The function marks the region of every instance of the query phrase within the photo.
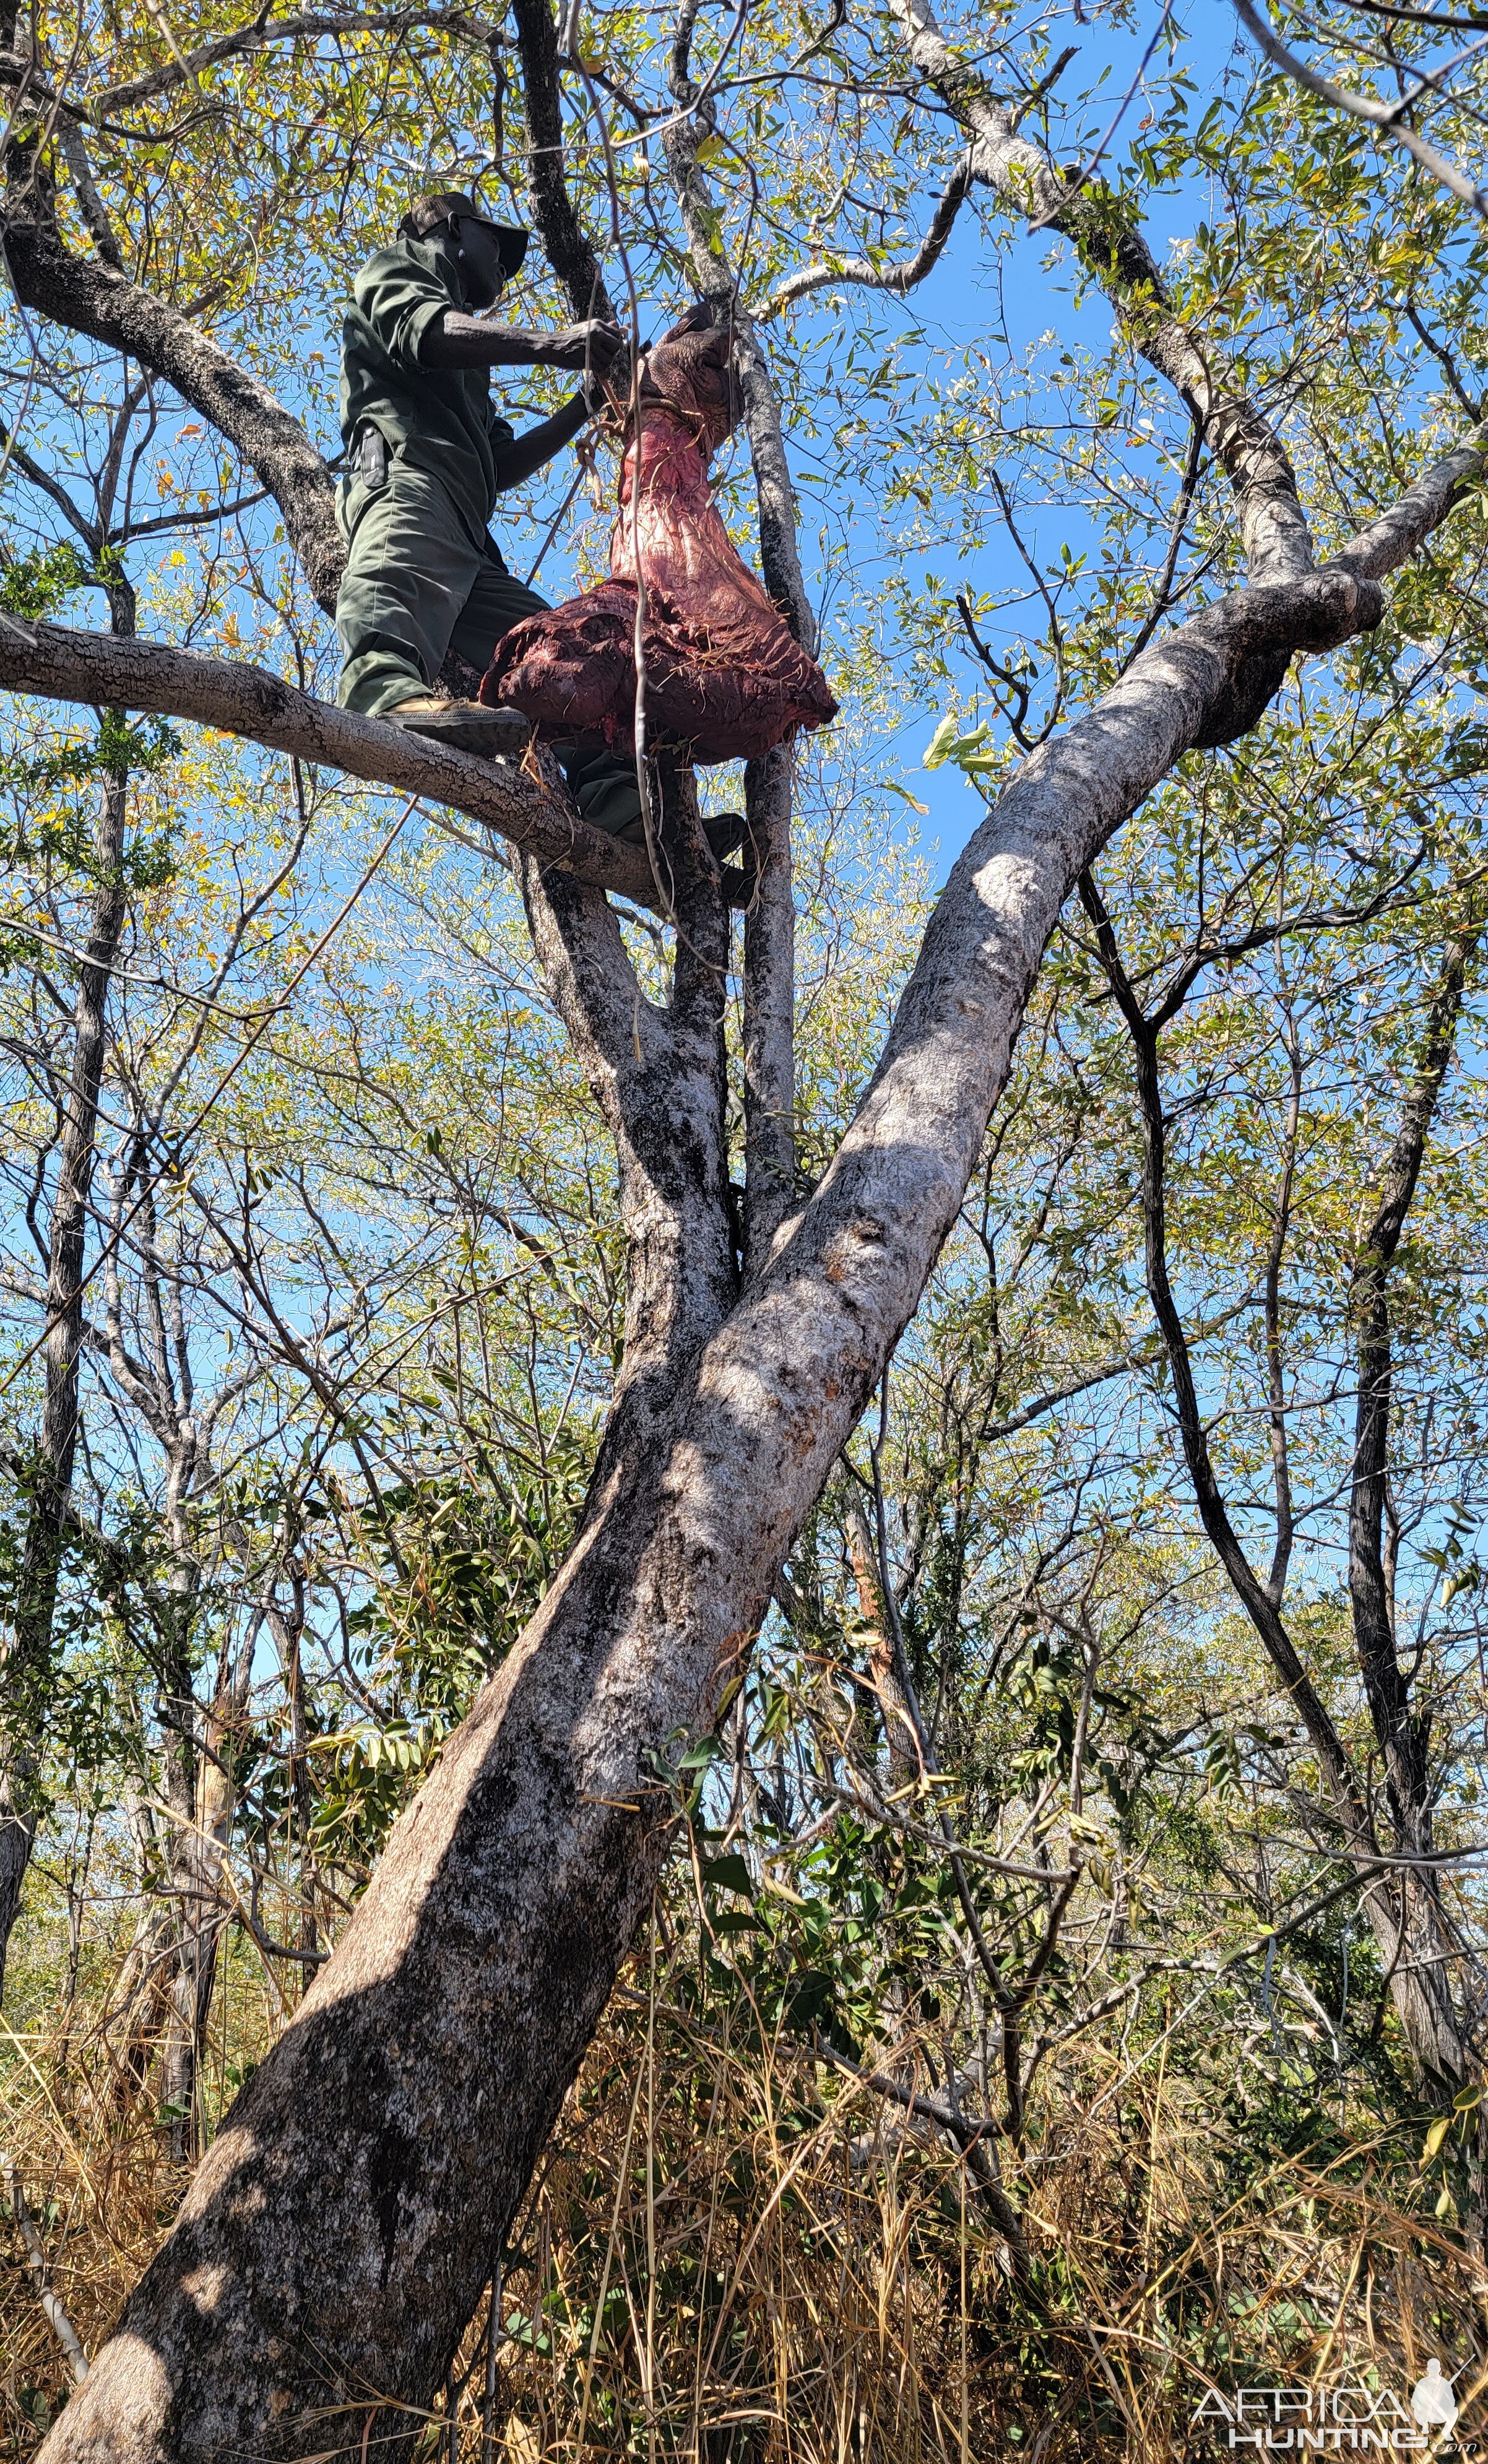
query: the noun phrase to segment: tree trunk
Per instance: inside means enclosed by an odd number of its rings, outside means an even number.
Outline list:
[[[602,1102],[626,1075],[633,1221],[632,1333],[642,1356],[616,1405],[580,1536],[549,1596],[399,1825],[341,1945],[221,2129],[164,2246],[43,2452],[59,2460],[304,2455],[361,2435],[376,2398],[424,2404],[440,2384],[651,1893],[675,1820],[671,1771],[747,1651],[781,1564],[916,1305],[974,1167],[1042,952],[1071,883],[1184,748],[1235,706],[1236,667],[1263,641],[1322,648],[1378,619],[1378,591],[1338,570],[1212,607],[1139,660],[1101,706],[1031,759],[962,856],[938,905],[875,1079],[821,1183],[733,1300],[716,1111],[723,1002],[706,897],[685,907],[678,942],[683,1078],[696,1089],[694,1117],[645,1109],[655,1012],[580,980],[573,946],[619,931],[597,893],[561,882],[561,914],[527,867],[535,932],[561,976]],[[667,1307],[659,1305],[646,1252],[674,1256],[678,1209],[693,1221]]]
[[[872,1535],[860,1498],[849,1493],[844,1517],[848,1551],[856,1585],[872,1687],[878,1705],[886,1751],[886,1788],[894,1791],[921,1774],[921,1759],[914,1725],[903,1694],[895,1663],[893,1627]]]
[[[1397,1658],[1393,1605],[1384,1563],[1383,1527],[1389,1472],[1392,1375],[1390,1277],[1415,1189],[1445,1077],[1453,1058],[1467,969],[1483,928],[1476,922],[1452,934],[1427,1017],[1401,1124],[1386,1165],[1381,1198],[1354,1265],[1353,1284],[1358,1372],[1353,1478],[1350,1495],[1348,1584],[1357,1656],[1384,1770],[1391,1831],[1403,1856],[1428,1859],[1433,1846],[1428,1713],[1412,1704],[1410,1676]],[[1460,1959],[1435,1871],[1402,1869],[1394,1892],[1399,1937],[1389,1964],[1391,1995],[1419,2071],[1436,2090],[1453,2096],[1477,2076],[1462,2008]]]
[[[126,910],[122,862],[127,795],[124,777],[105,779],[95,852],[97,882],[75,1008],[73,1046],[51,1223],[44,1362],[45,1391],[11,1648],[1,1672],[8,1731],[0,1745],[0,1990],[39,1812],[37,1786],[41,1734],[51,1689],[52,1636],[77,1438],[83,1264],[106,1036],[107,994]]]
[[[162,2102],[168,2109],[171,2155],[178,2162],[193,2160],[205,2144],[200,2090],[200,2074],[226,1917],[222,1892],[222,1873],[237,1802],[231,1760],[249,1695],[251,1661],[246,1654],[235,1675],[222,1669],[213,1701],[206,1716],[200,1751],[196,1755],[191,1819],[171,1844],[172,1895],[176,1917],[174,1966],[162,2063]]]

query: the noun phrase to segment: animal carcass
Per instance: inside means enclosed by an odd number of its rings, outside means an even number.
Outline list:
[[[480,698],[513,707],[531,719],[542,739],[576,750],[635,752],[638,569],[645,586],[641,623],[646,742],[684,746],[690,761],[704,764],[760,756],[798,729],[821,727],[838,709],[823,675],[733,547],[708,491],[709,457],[735,425],[739,407],[730,372],[730,338],[704,306],[695,308],[647,354],[639,386],[637,422],[624,451],[610,555],[610,581],[517,625],[498,641]]]

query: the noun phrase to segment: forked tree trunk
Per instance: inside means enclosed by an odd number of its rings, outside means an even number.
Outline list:
[[[1115,286],[1151,358],[1200,413],[1234,485],[1252,583],[1138,657],[1102,706],[1031,759],[962,858],[941,898],[874,1083],[821,1186],[796,1215],[790,1129],[788,803],[783,764],[755,769],[748,803],[768,861],[745,952],[756,1017],[747,1056],[747,1277],[739,1289],[727,1188],[722,1032],[728,922],[693,817],[681,813],[676,994],[664,1015],[629,977],[617,920],[599,891],[522,867],[539,955],[617,1140],[630,1256],[624,1378],[577,1544],[544,1605],[398,1827],[344,1940],[219,2132],[168,2238],[44,2449],[47,2462],[302,2456],[406,2443],[420,2424],[386,2405],[425,2406],[440,2384],[649,1896],[671,1833],[670,1771],[746,1654],[782,1562],[918,1300],[974,1167],[1043,947],[1072,882],[1185,749],[1227,741],[1257,720],[1297,649],[1327,650],[1379,620],[1378,578],[1411,553],[1483,467],[1477,442],[1453,455],[1320,575],[1284,454],[1250,407],[1211,391],[1206,363],[1167,315],[1152,260],[1135,241],[1117,251]],[[327,603],[339,562],[326,469],[274,400],[150,294],[66,251],[34,157],[14,156],[7,259],[22,299],[158,369],[240,448],[274,493],[313,585]],[[478,770],[221,664],[147,651],[113,698],[222,724],[473,810],[547,860],[580,855],[588,880],[630,890],[631,856],[586,834],[525,781],[477,786]],[[556,26],[545,0],[515,0],[539,222],[579,316],[603,303],[601,277],[564,190]],[[974,134],[975,176],[1021,191],[1019,140],[951,56],[924,0],[903,0],[908,51]],[[115,649],[48,627],[7,627],[0,667],[12,686],[97,699]],[[777,423],[752,423],[768,587],[799,608],[788,481]],[[701,287],[734,289],[708,238],[694,122],[673,124],[673,174]],[[734,354],[747,401],[769,386],[757,341],[740,319]],[[696,96],[678,39],[677,99]]]
[[[1377,620],[1381,597],[1370,581],[1449,507],[1455,463],[1420,491],[1410,520],[1356,545],[1353,567],[1239,596],[1203,613],[1136,662],[1102,706],[1031,759],[963,855],[937,907],[876,1078],[817,1193],[753,1266],[736,1301],[714,1127],[722,1042],[716,901],[685,905],[677,950],[680,1071],[657,1076],[655,1113],[645,1108],[653,1014],[611,1015],[570,975],[574,1018],[606,1109],[628,1072],[625,1176],[633,1246],[629,1375],[607,1436],[582,1531],[551,1594],[396,1830],[344,1940],[222,2127],[160,2253],[43,2451],[47,2460],[299,2456],[405,2434],[396,2413],[366,2423],[375,2399],[425,2405],[439,2386],[646,1907],[671,1835],[675,1798],[667,1777],[746,1654],[780,1566],[917,1303],[973,1170],[1042,951],[1072,882],[1183,749],[1235,720],[1258,651],[1329,647]],[[562,884],[560,915],[528,874],[534,929],[559,956],[618,929],[599,893]],[[693,1117],[672,1111],[677,1085],[697,1090]]]

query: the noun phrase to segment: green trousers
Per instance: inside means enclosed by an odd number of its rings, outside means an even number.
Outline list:
[[[478,671],[484,671],[499,636],[548,604],[509,572],[492,540],[472,527],[439,478],[394,454],[387,459],[385,482],[370,486],[357,473],[340,480],[337,515],[349,550],[336,608],[343,662],[338,698],[342,707],[375,716],[429,692],[450,648]],[[567,756],[558,749],[582,818],[611,835],[638,821],[642,807],[633,764],[613,754]]]

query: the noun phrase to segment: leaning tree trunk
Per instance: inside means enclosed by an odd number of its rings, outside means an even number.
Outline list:
[[[721,1152],[720,901],[687,815],[679,874],[699,884],[681,914],[676,1028],[642,999],[591,998],[578,966],[570,971],[574,1023],[606,1110],[624,1097],[636,1366],[615,1409],[580,1536],[546,1601],[399,1825],[341,1945],[223,2125],[160,2253],[43,2451],[48,2460],[295,2456],[404,2433],[396,2414],[367,2423],[378,2399],[422,2406],[437,2390],[649,1898],[676,1819],[670,1771],[741,1664],[780,1567],[918,1300],[972,1173],[1043,949],[1071,883],[1184,750],[1254,719],[1283,650],[1327,649],[1379,620],[1376,583],[1445,512],[1480,457],[1470,448],[1438,470],[1331,570],[1220,602],[1142,656],[1101,706],[1031,759],[962,856],[937,907],[874,1082],[821,1185],[733,1292]],[[556,883],[551,905],[528,868],[534,929],[562,958],[619,931],[598,892]]]

